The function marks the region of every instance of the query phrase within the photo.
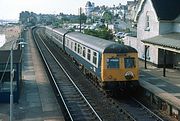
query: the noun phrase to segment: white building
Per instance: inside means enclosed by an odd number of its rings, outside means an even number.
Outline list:
[[[5,34],[0,34],[0,48],[4,45],[6,41]]]
[[[166,0],[141,0],[138,10],[135,16],[135,21],[137,24],[137,38],[127,37],[124,41],[125,44],[135,47],[138,50],[139,54],[139,58],[144,59],[145,57],[145,46],[147,50],[146,56],[148,61],[158,66],[158,67],[162,67],[164,63],[168,66],[171,67],[180,65],[180,6],[180,0],[172,0],[174,1]],[[163,60],[165,59],[166,61]]]
[[[87,16],[91,16],[91,12],[92,12],[95,6],[96,5],[92,2],[88,1],[87,2],[85,6],[85,15]]]

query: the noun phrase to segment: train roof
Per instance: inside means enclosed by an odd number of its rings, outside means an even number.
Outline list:
[[[93,49],[99,51],[97,52],[106,53],[122,53],[133,52],[137,52],[136,49],[132,48],[133,47],[128,46],[113,42],[114,41],[110,41],[96,37],[88,35],[83,34],[78,32],[70,32],[72,33],[68,33],[67,36],[68,37],[76,41]]]
[[[104,53],[122,53],[133,52],[137,53],[137,50],[136,49],[126,45],[120,44],[114,43],[116,44],[111,44],[111,45],[105,48]]]
[[[67,32],[67,30],[62,28],[54,28],[50,26],[46,26],[46,29],[48,29],[60,34],[63,35]]]
[[[92,36],[77,32],[71,32],[67,33],[68,32],[68,30],[61,28],[53,28],[53,29],[50,27],[45,27],[52,30],[62,35],[64,35],[66,32],[66,37],[70,38],[90,48],[102,53],[122,53],[133,52],[137,52],[136,49],[133,48],[129,46],[124,45],[111,41],[110,41],[96,37]]]

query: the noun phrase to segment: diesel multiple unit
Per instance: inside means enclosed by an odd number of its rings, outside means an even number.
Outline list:
[[[132,47],[116,43],[112,41],[109,41],[88,35],[83,34],[78,32],[70,32],[64,29],[53,29],[49,27],[45,27],[45,32],[49,39],[55,43],[64,51],[69,55],[80,65],[81,65],[82,69],[85,74],[89,75],[95,80],[103,87],[111,90],[117,88],[121,89],[125,89],[137,86],[138,84],[139,75],[138,70],[139,72],[138,65],[138,55],[137,51],[133,48]]]

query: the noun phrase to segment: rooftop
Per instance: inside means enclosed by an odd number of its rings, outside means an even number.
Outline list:
[[[158,19],[159,20],[172,21],[176,19],[180,14],[180,0],[172,0],[174,1],[168,0],[150,0],[152,3],[152,5],[157,15]],[[141,12],[143,11],[143,8],[145,4],[148,1],[146,0],[140,0],[138,4],[139,7],[134,20],[137,21]]]
[[[8,62],[9,61],[10,63],[10,50],[3,50],[5,51],[0,51],[0,57],[1,55],[0,59],[0,63],[3,64]],[[21,58],[22,55],[20,50],[14,50],[13,53],[13,62],[16,63],[20,63],[21,61],[22,56]]]
[[[145,40],[142,40],[142,42],[151,44],[158,45],[171,48],[180,50],[180,33],[171,33],[169,34],[156,36]]]
[[[173,20],[177,18],[178,16],[179,14],[180,16],[180,0],[172,0],[174,1],[168,0],[151,0],[154,8],[159,19],[160,20]]]

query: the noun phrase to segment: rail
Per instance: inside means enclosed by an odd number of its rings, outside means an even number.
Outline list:
[[[73,81],[73,80],[64,68],[56,58],[47,46],[42,40],[41,36],[38,34],[38,38],[39,37],[41,41],[44,45],[51,55],[61,68],[71,82],[77,90],[79,93],[83,98],[88,105],[96,116],[99,121],[103,121],[102,120],[100,117],[91,105],[83,94],[78,87]],[[44,56],[41,50],[37,41],[35,37],[34,37],[35,39],[34,39],[38,47],[40,52],[47,67],[49,72],[50,72],[50,74],[56,87],[61,98],[66,110],[67,110],[69,116],[71,121],[73,121],[72,115],[71,114],[65,101],[63,97],[62,93],[59,88],[54,77],[53,76],[53,75],[50,69]],[[33,30],[33,33],[35,36],[34,32]]]

